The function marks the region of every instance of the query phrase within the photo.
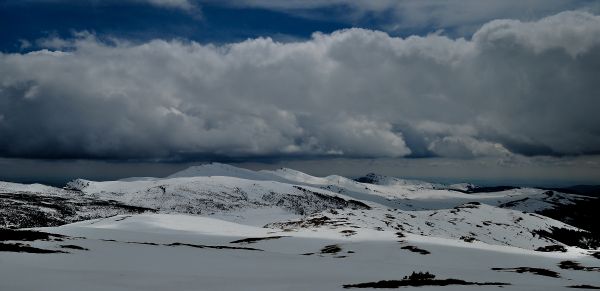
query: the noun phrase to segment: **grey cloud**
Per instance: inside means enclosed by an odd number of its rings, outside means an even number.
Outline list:
[[[446,156],[462,158],[466,158],[504,156],[510,156],[511,154],[505,147],[498,143],[493,143],[479,140],[469,137],[446,136],[440,139],[436,139],[430,144],[428,149],[434,153],[438,154],[440,156]]]
[[[600,179],[600,156],[570,157],[533,157],[512,156],[508,157],[485,157],[470,159],[433,158],[421,159],[350,159],[346,158],[322,159],[298,159],[270,161],[266,163],[255,161],[236,163],[231,165],[257,170],[286,167],[298,170],[312,175],[321,176],[336,174],[348,177],[359,177],[371,172],[391,176],[447,183],[469,182],[481,185],[517,185],[540,186],[569,186],[579,184],[597,184]],[[59,186],[64,186],[67,182],[77,178],[96,180],[112,180],[136,176],[164,177],[199,163],[165,163],[129,161],[125,162],[117,162],[101,160],[44,160],[6,159],[0,158],[0,177],[4,180],[29,183],[36,182],[50,183]]]
[[[397,38],[378,31],[355,29],[315,35],[308,41],[278,43],[266,37],[219,46],[178,40],[132,43],[122,40],[101,41],[86,32],[72,38],[47,42],[61,45],[63,51],[42,50],[26,54],[0,54],[0,157],[70,158],[116,158],[167,159],[180,156],[213,155],[228,157],[288,157],[321,156],[364,157],[440,156],[467,157],[546,154],[575,155],[596,153],[600,147],[600,123],[597,74],[600,69],[600,17],[585,12],[566,12],[533,22],[495,21],[486,24],[469,39],[432,35],[421,37]]]

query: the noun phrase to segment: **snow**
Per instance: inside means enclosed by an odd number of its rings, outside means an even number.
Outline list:
[[[255,171],[215,163],[190,168],[164,178],[141,177],[101,182],[78,179],[69,183],[66,190],[37,184],[29,185],[1,182],[0,192],[53,197],[78,197],[76,203],[85,203],[80,196],[95,201],[115,201],[126,205],[149,208],[156,212],[114,216],[93,214],[88,217],[104,217],[40,230],[70,236],[63,241],[34,241],[31,246],[66,251],[70,254],[37,254],[0,252],[0,290],[241,290],[339,290],[343,284],[400,279],[414,271],[428,271],[442,278],[452,278],[478,282],[508,282],[507,290],[568,290],[565,286],[578,284],[599,285],[597,272],[559,269],[558,264],[565,260],[576,261],[586,266],[597,267],[600,261],[589,255],[589,250],[568,246],[566,252],[537,252],[537,248],[562,243],[533,234],[555,228],[578,229],[570,225],[532,212],[573,203],[583,197],[531,188],[523,188],[487,193],[463,193],[476,186],[469,184],[444,185],[368,174],[369,184],[339,176],[315,177],[295,170]],[[559,272],[560,278],[541,277],[531,273],[494,272],[493,268],[536,267]],[[497,289],[497,286],[447,286],[443,290],[468,290]],[[323,254],[319,251],[327,245],[337,245],[343,250],[336,254]],[[239,239],[272,237],[251,243],[233,243]],[[90,250],[60,249],[63,244],[77,245]],[[425,250],[430,254],[419,254],[401,247],[413,247]],[[85,213],[77,213],[78,217],[85,217]]]
[[[198,166],[193,166],[181,171],[177,172],[166,177],[168,179],[172,178],[193,177],[201,177],[222,176],[253,180],[276,180],[276,177],[271,175],[267,172],[259,172],[236,167],[230,165],[218,163],[211,163]]]
[[[60,193],[62,189],[44,185],[40,184],[22,184],[18,183],[4,182],[0,181],[0,193],[44,193],[51,194]]]
[[[569,290],[563,286],[578,284],[598,284],[597,272],[562,270],[556,266],[563,260],[575,260],[586,266],[598,266],[597,260],[576,252],[553,254],[535,252],[513,247],[492,246],[485,244],[471,244],[453,240],[411,234],[400,241],[388,230],[374,237],[373,230],[357,230],[371,239],[352,239],[328,229],[302,232],[286,232],[233,223],[208,217],[168,214],[146,214],[130,217],[121,216],[44,229],[49,232],[72,236],[66,242],[37,242],[34,246],[49,248],[66,243],[86,247],[89,251],[69,250],[70,254],[50,254],[46,255],[7,253],[0,253],[0,290],[267,290],[341,290],[344,284],[393,279],[398,279],[415,271],[428,271],[442,278],[453,278],[479,282],[505,282],[513,284],[502,288],[508,290]],[[492,271],[492,267],[517,267],[521,266],[545,268],[560,273],[561,278],[541,277],[537,275]],[[167,246],[173,243],[252,247],[263,251],[198,248],[183,245]],[[237,239],[266,236],[287,236],[248,244],[230,243]],[[448,286],[442,290],[498,290],[496,286]],[[337,254],[318,254],[321,247],[338,244],[343,250]],[[413,245],[429,251],[430,255],[421,255],[400,248],[407,245]]]
[[[340,215],[326,214],[332,218],[344,219],[355,227],[392,230],[435,237],[456,239],[467,238],[489,244],[515,246],[527,249],[533,249],[557,243],[535,235],[536,231],[549,231],[554,228],[576,229],[561,222],[542,216],[533,216],[523,212],[532,212],[553,207],[557,204],[570,204],[576,197],[554,192],[549,195],[547,191],[531,188],[515,189],[490,193],[467,194],[450,189],[445,185],[375,175],[371,174],[367,176],[375,184],[358,182],[341,176],[314,177],[291,169],[281,169],[273,171],[253,171],[222,164],[213,163],[187,169],[165,178],[139,178],[100,182],[77,179],[68,184],[69,189],[78,191],[88,198],[115,201],[128,205],[153,209],[162,213],[175,213],[201,215],[209,215],[233,222],[249,221],[253,226],[262,226],[272,223],[298,220],[307,215],[316,215],[328,209],[338,209]],[[12,188],[16,191],[46,191],[58,193],[65,190],[39,185],[25,185],[4,183],[5,187]],[[352,209],[360,205],[351,201],[360,201],[372,210]],[[466,208],[472,201],[478,204]]]

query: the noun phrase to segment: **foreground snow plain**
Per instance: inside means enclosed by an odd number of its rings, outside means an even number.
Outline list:
[[[6,183],[0,185],[0,191],[29,195],[48,193],[59,196],[77,195],[115,201],[154,210],[137,214],[109,216],[53,227],[42,227],[35,230],[64,236],[53,239],[27,242],[31,247],[62,252],[46,254],[19,252],[0,252],[0,290],[339,290],[345,285],[384,280],[399,280],[413,272],[429,272],[441,280],[450,278],[479,283],[496,282],[510,285],[465,286],[461,285],[410,287],[425,290],[571,290],[570,286],[600,286],[600,260],[590,255],[592,250],[566,245],[535,233],[541,230],[578,228],[532,212],[561,204],[567,205],[580,197],[534,189],[514,189],[490,193],[463,193],[465,185],[441,185],[371,175],[372,183],[360,183],[340,176],[314,177],[289,169],[256,172],[219,164],[212,164],[188,169],[166,178],[133,178],[111,182],[73,181],[67,190],[41,186],[27,186]],[[550,245],[564,246],[564,252],[540,252],[535,249]],[[565,262],[575,262],[581,269],[565,267]]]

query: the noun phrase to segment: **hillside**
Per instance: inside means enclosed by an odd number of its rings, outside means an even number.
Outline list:
[[[497,285],[484,283],[504,282],[518,290],[531,290],[528,281],[542,273],[557,278],[535,285],[561,289],[575,281],[582,284],[597,285],[599,239],[592,206],[599,202],[596,198],[535,188],[518,188],[477,191],[477,186],[469,184],[447,185],[380,176],[373,174],[354,180],[339,176],[315,177],[295,170],[253,171],[220,164],[210,164],[190,168],[163,178],[137,178],[100,182],[76,179],[63,188],[9,183],[0,183],[0,223],[6,228],[39,227],[46,235],[6,229],[2,231],[7,238],[1,240],[0,261],[8,262],[21,259],[24,253],[51,253],[43,268],[50,269],[62,264],[66,252],[74,256],[66,269],[93,269],[104,275],[114,268],[131,275],[136,272],[158,272],[154,267],[144,267],[144,255],[162,261],[174,272],[178,271],[192,282],[200,278],[189,277],[188,267],[201,268],[205,284],[211,284],[207,274],[223,271],[239,280],[224,289],[238,289],[249,278],[262,279],[262,272],[251,272],[246,279],[238,277],[240,257],[252,260],[265,271],[281,260],[293,260],[299,269],[311,265],[329,275],[321,278],[320,285],[332,290],[351,284],[390,279],[416,271],[430,271],[453,282],[464,282],[492,288]],[[308,286],[297,280],[306,274],[286,263],[279,279],[294,282],[298,290]],[[32,272],[39,267],[25,263],[14,269],[0,262],[0,277],[17,272]],[[54,290],[69,290],[55,277],[43,272],[42,277],[54,284]],[[218,268],[210,271],[194,263],[191,258],[209,261]],[[177,279],[176,273],[166,272],[161,275],[165,282]],[[357,273],[351,270],[377,266],[377,272]],[[34,285],[10,285],[3,281],[0,287],[24,287],[36,289]],[[263,282],[266,289],[278,290],[276,283]],[[452,268],[454,260],[465,266],[459,272]],[[329,269],[335,266],[349,273],[343,275]],[[89,259],[99,260],[89,266],[83,262]],[[93,281],[96,274],[81,275]],[[466,259],[476,255],[474,262]]]

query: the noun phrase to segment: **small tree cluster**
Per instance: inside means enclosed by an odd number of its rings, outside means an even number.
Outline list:
[[[411,275],[407,276],[404,276],[403,280],[431,280],[435,278],[435,275],[432,274],[428,272],[415,272],[413,271]]]

